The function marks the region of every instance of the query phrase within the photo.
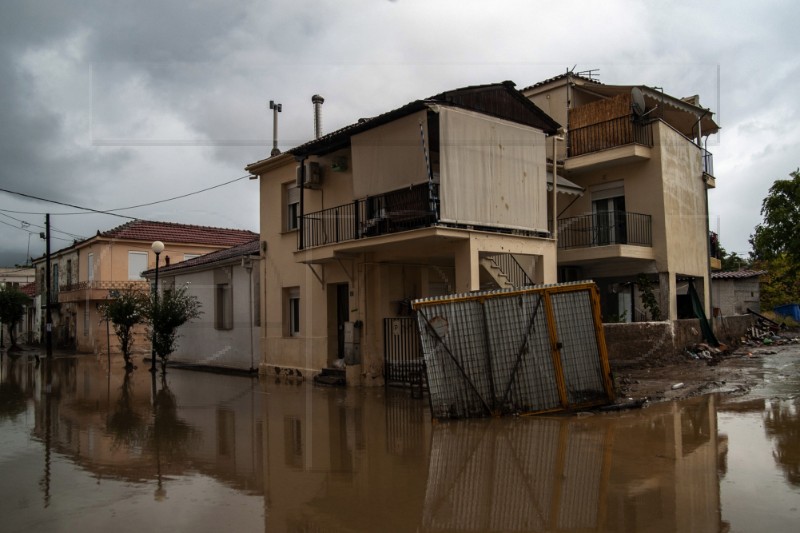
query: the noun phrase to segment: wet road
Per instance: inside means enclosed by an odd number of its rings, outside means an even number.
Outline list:
[[[221,531],[644,531],[796,531],[800,516],[800,406],[795,357],[763,357],[764,385],[742,398],[703,396],[681,402],[661,403],[639,411],[586,416],[481,420],[432,424],[425,401],[415,400],[404,390],[345,390],[172,369],[154,381],[143,367],[126,376],[118,363],[110,370],[92,356],[59,358],[48,364],[2,356],[0,372],[0,531]]]

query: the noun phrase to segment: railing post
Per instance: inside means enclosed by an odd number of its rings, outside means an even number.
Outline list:
[[[355,239],[360,239],[359,225],[360,227],[359,214],[359,202],[357,198],[353,203],[354,215],[353,219],[354,221],[353,234]]]

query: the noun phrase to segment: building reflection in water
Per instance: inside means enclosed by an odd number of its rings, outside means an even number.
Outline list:
[[[64,358],[36,365],[3,357],[0,424],[33,414],[32,438],[41,445],[43,457],[34,473],[42,509],[63,508],[70,501],[70,479],[53,479],[66,470],[53,468],[54,461],[65,461],[78,466],[71,475],[90,475],[107,492],[145,485],[150,505],[170,509],[169,515],[197,513],[196,500],[210,478],[231,490],[229,498],[257,498],[261,503],[252,517],[219,506],[213,512],[228,523],[240,524],[248,518],[270,531],[330,530],[597,531],[726,531],[720,508],[720,478],[727,474],[727,439],[717,431],[717,400],[711,395],[682,402],[657,404],[645,410],[595,416],[475,420],[432,424],[426,402],[411,398],[405,390],[324,389],[305,384],[264,382],[253,378],[174,370],[152,382],[150,372],[108,368],[93,358]],[[798,404],[762,402],[748,408],[762,411],[765,429],[774,444],[774,457],[792,483],[797,483]]]

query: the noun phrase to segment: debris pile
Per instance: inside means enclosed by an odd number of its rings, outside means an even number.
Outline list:
[[[729,346],[721,343],[717,348],[706,343],[697,343],[686,348],[685,352],[688,358],[699,360],[704,360],[711,364],[716,364],[721,360],[723,356],[730,354],[731,350]]]

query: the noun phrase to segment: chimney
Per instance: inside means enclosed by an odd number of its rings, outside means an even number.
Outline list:
[[[282,104],[275,104],[274,101],[270,100],[269,105],[269,109],[273,110],[273,147],[271,151],[271,156],[276,156],[281,153],[278,147],[278,113],[282,111]]]
[[[319,95],[313,95],[311,100],[314,106],[314,125],[315,139],[319,138],[322,134],[321,113],[321,106],[324,102],[324,98]]]

